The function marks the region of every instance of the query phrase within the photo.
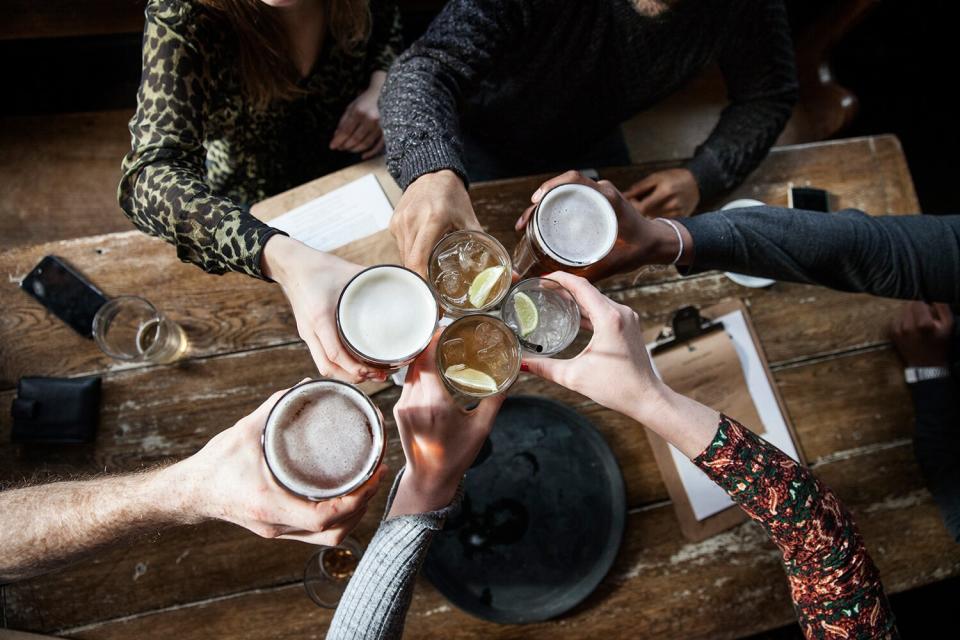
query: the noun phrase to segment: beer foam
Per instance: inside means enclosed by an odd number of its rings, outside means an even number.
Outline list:
[[[588,265],[597,262],[607,255],[614,245],[618,231],[616,215],[611,205],[601,193],[585,185],[565,184],[550,190],[538,206],[535,229],[539,236],[544,250],[554,259],[563,264],[570,266]]]
[[[270,414],[264,433],[264,454],[269,467],[278,481],[296,494],[319,499],[334,497],[350,491],[377,464],[383,445],[383,434],[376,412],[362,393],[349,385],[330,381],[316,381],[299,386],[281,398]]]
[[[369,358],[380,361],[401,361],[421,351],[429,342],[435,329],[438,315],[437,302],[427,284],[413,272],[393,265],[383,265],[363,272],[350,282],[342,295],[338,309],[338,317],[342,334],[354,349]]]

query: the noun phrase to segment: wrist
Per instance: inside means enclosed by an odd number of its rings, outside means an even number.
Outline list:
[[[210,518],[205,510],[206,503],[196,491],[197,481],[196,473],[189,470],[189,458],[172,465],[151,472],[146,480],[145,495],[155,506],[159,514],[168,522],[180,524],[195,524]]]
[[[390,510],[389,517],[430,512],[442,509],[449,505],[452,501],[459,485],[459,478],[453,478],[445,479],[433,477],[429,474],[417,472],[415,468],[408,465],[404,471],[400,481]]]
[[[371,74],[369,83],[368,87],[375,90],[379,91],[383,86],[387,77],[387,72],[384,70],[376,70]]]
[[[288,236],[280,234],[274,234],[267,241],[262,251],[261,258],[261,270],[264,275],[282,285],[290,276],[296,263],[295,255],[306,245]]]

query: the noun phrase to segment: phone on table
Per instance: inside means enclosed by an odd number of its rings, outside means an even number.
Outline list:
[[[61,258],[49,254],[28,274],[21,284],[21,288],[42,304],[55,315],[84,337],[92,338],[92,327],[95,314],[108,299],[105,294]]]
[[[788,194],[788,207],[792,209],[797,209],[810,211],[831,212],[830,199],[830,194],[827,190],[809,187],[796,187],[790,186]]]

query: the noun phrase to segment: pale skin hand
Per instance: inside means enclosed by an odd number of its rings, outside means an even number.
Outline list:
[[[340,293],[349,280],[363,268],[329,254],[317,251],[294,239],[277,234],[269,238],[263,250],[262,265],[264,274],[279,283],[290,303],[296,320],[299,335],[307,345],[321,376],[355,383],[370,379],[384,379],[385,373],[365,366],[350,354],[340,341],[336,326],[336,308]]]
[[[330,149],[362,154],[364,161],[381,153],[385,147],[380,121],[378,102],[386,77],[386,71],[375,71],[371,76],[369,87],[348,105],[340,120],[329,145]]]
[[[526,363],[530,372],[588,397],[597,403],[637,420],[655,431],[691,459],[700,454],[713,440],[719,420],[719,413],[672,391],[654,375],[644,342],[641,325],[636,312],[609,299],[584,279],[558,271],[548,277],[557,281],[570,291],[593,330],[591,341],[581,353],[571,359],[527,358]]]
[[[890,329],[891,338],[906,366],[915,367],[940,367],[948,365],[948,352],[954,327],[954,317],[949,305],[942,303],[929,304],[921,301],[913,301],[904,305],[900,315],[892,321]]]
[[[618,239],[612,250],[600,263],[593,276],[597,279],[650,264],[670,264],[677,255],[680,247],[675,231],[663,222],[648,219],[639,214],[634,207],[613,184],[606,180],[594,181],[575,171],[568,171],[543,183],[531,196],[531,206],[526,209],[514,225],[518,233],[525,227],[536,206],[551,189],[566,184],[580,184],[599,191],[611,204],[616,214],[618,223]],[[684,238],[684,252],[678,264],[683,266],[691,263],[693,255],[693,239],[682,224],[677,225]]]
[[[393,409],[406,459],[406,466],[389,513],[388,517],[428,512],[446,507],[452,500],[462,477],[475,459],[484,441],[489,434],[495,417],[504,399],[502,395],[483,399],[473,411],[467,411],[455,403],[441,381],[434,365],[437,341],[436,336],[429,348],[410,366],[400,399]]]
[[[103,548],[169,526],[198,523],[214,519],[235,523],[263,537],[301,540],[313,544],[338,545],[362,517],[383,476],[383,467],[363,486],[350,495],[324,502],[313,502],[293,496],[272,479],[261,454],[260,435],[269,411],[284,391],[272,395],[258,409],[212,439],[199,453],[173,465],[147,472],[82,481],[62,482],[0,492],[0,581],[20,580],[65,566]]]
[[[659,217],[666,217],[670,218],[688,216],[694,212],[700,200],[699,188],[693,175],[688,169],[680,168],[655,172],[634,184],[623,193],[641,215],[652,218]]]
[[[434,245],[449,231],[464,229],[481,230],[468,193],[460,177],[450,170],[443,170],[420,176],[409,185],[398,203],[390,222],[390,229],[396,240],[405,266],[426,277],[429,257]]]

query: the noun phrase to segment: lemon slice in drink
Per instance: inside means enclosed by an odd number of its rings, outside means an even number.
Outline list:
[[[534,331],[537,327],[539,323],[539,313],[537,307],[529,296],[522,292],[518,292],[513,299],[514,309],[519,325],[521,337],[525,337]]]
[[[453,365],[444,372],[447,379],[471,390],[493,393],[497,391],[497,385],[495,380],[489,375],[475,369],[463,367],[463,365]]]
[[[476,308],[481,308],[487,301],[494,288],[498,283],[506,269],[504,266],[499,265],[487,268],[478,274],[473,281],[469,289],[469,301],[472,306]]]

